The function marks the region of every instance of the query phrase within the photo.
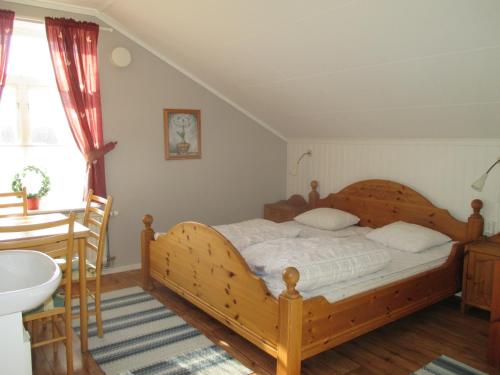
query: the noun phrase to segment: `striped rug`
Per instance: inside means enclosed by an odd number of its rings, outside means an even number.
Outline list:
[[[186,375],[190,374],[217,375],[228,374],[235,375],[252,373],[252,372],[230,356],[197,330],[139,287],[135,287],[102,294],[102,307],[104,338],[98,338],[95,318],[91,317],[89,321],[89,351],[96,362],[106,374],[143,375]],[[79,334],[79,321],[75,319],[74,328]],[[75,300],[73,309],[76,314],[79,309],[77,300]],[[89,301],[89,310],[93,310],[94,304]]]
[[[422,368],[413,373],[412,375],[488,375],[485,373],[477,370],[451,358],[444,355],[440,356]]]

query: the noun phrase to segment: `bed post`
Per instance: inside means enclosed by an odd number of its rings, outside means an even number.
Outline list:
[[[152,228],[153,218],[151,215],[147,214],[143,217],[143,222],[145,226],[141,233],[141,261],[142,281],[144,289],[150,291],[154,289],[154,286],[151,279],[150,274],[150,241],[154,240],[154,232]]]
[[[293,267],[288,267],[283,272],[283,279],[286,285],[286,289],[279,295],[279,332],[277,352],[277,366],[276,375],[300,375],[301,361],[302,335],[302,318],[303,300],[301,296],[295,288],[300,276],[298,270]]]
[[[480,212],[483,206],[483,202],[479,199],[475,199],[471,202],[471,206],[474,212],[469,216],[467,224],[467,241],[473,241],[479,239],[483,234],[484,224],[484,220]]]
[[[317,190],[318,186],[318,182],[315,180],[313,180],[310,185],[312,190],[311,191],[309,194],[309,205],[311,209],[316,207],[320,198],[320,196]]]

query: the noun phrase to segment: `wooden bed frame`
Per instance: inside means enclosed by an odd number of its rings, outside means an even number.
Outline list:
[[[295,288],[299,278],[299,272],[291,266],[282,272],[285,289],[278,299],[271,295],[264,282],[253,273],[236,248],[224,237],[210,226],[195,222],[183,222],[176,225],[155,241],[151,215],[146,215],[143,220],[145,227],[141,235],[143,283],[146,290],[153,289],[153,279],[166,286],[277,359],[277,374],[300,374],[301,361],[432,304],[451,296],[459,290],[461,283],[463,244],[479,238],[483,233],[482,202],[478,200],[472,201],[473,212],[466,223],[456,220],[446,210],[435,207],[431,202],[410,188],[398,183],[382,180],[365,180],[350,185],[339,192],[320,199],[316,180],[311,183],[312,190],[307,203],[301,196],[294,195],[288,200],[295,203],[301,200],[311,209],[318,207],[335,207],[359,216],[361,226],[379,227],[398,220],[419,224],[439,231],[460,242],[454,246],[446,263],[439,267],[330,304],[324,297],[319,296],[304,300]]]

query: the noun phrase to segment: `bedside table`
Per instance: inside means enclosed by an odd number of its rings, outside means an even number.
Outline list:
[[[493,295],[491,308],[490,325],[488,352],[488,360],[495,368],[500,369],[500,260],[496,260],[494,265],[493,288]],[[496,236],[500,238],[500,234]]]
[[[296,195],[291,197],[290,199],[264,205],[264,219],[270,220],[278,223],[293,220],[294,217],[306,211],[308,208],[307,202],[300,196]]]
[[[494,267],[495,261],[500,260],[500,234],[478,241],[466,245],[465,250],[461,308],[463,312],[470,306],[477,307],[486,310],[491,311],[493,292],[493,285]]]

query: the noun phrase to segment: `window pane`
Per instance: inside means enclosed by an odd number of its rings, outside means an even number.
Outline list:
[[[25,166],[34,165],[45,171],[51,180],[51,189],[47,197],[42,198],[41,207],[52,208],[68,207],[82,201],[84,184],[86,179],[86,164],[71,134],[56,85],[45,33],[44,25],[15,21],[14,33],[11,42],[7,79],[7,85],[4,90],[0,104],[0,160],[7,160],[0,169],[0,191],[7,191],[11,189],[11,184],[14,174],[21,171]]]
[[[51,181],[51,187],[48,195],[42,199],[42,205],[47,206],[67,206],[72,202],[80,202],[83,198],[83,194],[85,178],[85,162],[80,152],[73,146],[51,146],[47,147],[25,147],[24,161],[22,168],[27,165],[34,165],[40,168],[47,174]]]
[[[28,93],[29,109],[30,138],[29,143],[32,144],[57,145],[75,145],[64,111],[58,91],[54,88],[36,88],[30,88]]]
[[[47,41],[45,34],[44,25],[24,22],[15,21],[14,30],[11,41],[9,55],[9,63],[7,67],[7,77],[12,76],[30,78],[35,79],[39,82],[50,83],[55,82],[55,79]]]
[[[9,162],[2,163],[2,167],[0,169],[0,192],[6,192],[11,191],[11,186],[14,175],[18,172],[24,167],[23,163],[24,157],[24,149],[21,147],[0,147],[0,160]],[[3,100],[3,94],[2,96],[2,102]]]
[[[46,147],[0,147],[0,160],[9,160],[9,163],[4,163],[0,169],[0,191],[10,191],[13,178],[15,174],[19,172],[25,167],[29,165],[35,165],[46,173],[50,179],[51,185],[49,194],[41,200],[42,207],[69,207],[77,202],[81,202],[83,198],[83,193],[86,176],[85,172],[86,166],[83,157],[75,147],[65,146],[50,146]]]
[[[5,86],[2,95],[2,99],[0,102],[0,144],[7,145],[19,144],[18,124],[17,106],[16,91],[14,87],[10,86]]]

